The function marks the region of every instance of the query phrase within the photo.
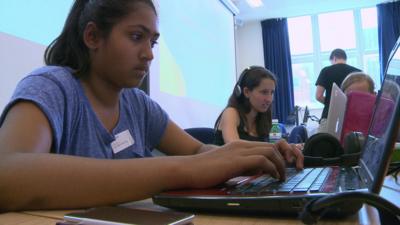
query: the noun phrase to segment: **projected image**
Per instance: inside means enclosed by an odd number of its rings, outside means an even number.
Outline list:
[[[236,79],[235,50],[234,37],[234,21],[233,14],[219,1],[192,0],[188,1],[176,0],[155,0],[159,17],[159,27],[161,35],[159,43],[154,49],[154,58],[150,71],[150,89],[149,96],[159,103],[176,123],[182,127],[205,126],[212,127],[218,115],[225,106],[234,86]],[[53,0],[0,0],[0,65],[2,69],[2,82],[0,86],[0,111],[4,108],[12,94],[17,83],[28,73],[34,69],[44,65],[43,55],[46,48],[57,36],[61,32],[67,15],[74,1],[70,0],[57,1]]]
[[[159,43],[160,77],[159,90],[168,94],[193,99],[205,103],[213,104],[221,107],[226,105],[228,97],[231,94],[235,77],[233,26],[232,14],[218,1],[188,1],[173,0],[169,1],[159,1],[159,11],[161,39]]]
[[[0,1],[0,31],[19,38],[31,41],[40,45],[46,46],[58,36],[62,28],[68,12],[72,5],[73,0],[54,1],[55,0],[15,0],[11,1]]]
[[[175,60],[173,55],[169,49],[162,36],[161,36],[159,41],[160,49],[160,65],[159,63],[161,73],[160,74],[160,91],[173,95],[178,96],[186,96],[186,88],[184,78],[181,69]]]
[[[46,46],[54,40],[61,31],[68,12],[74,0],[53,1],[55,0],[15,0],[11,1],[1,0],[0,3],[0,66],[2,69],[2,81],[0,85],[0,112],[8,102],[18,82],[28,73],[40,66],[44,65],[43,56]]]

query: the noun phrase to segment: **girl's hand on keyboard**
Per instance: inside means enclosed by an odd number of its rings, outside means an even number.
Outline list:
[[[276,178],[282,180],[286,180],[285,169],[285,160],[278,149],[277,145],[265,142],[245,141],[239,140],[241,141],[234,141],[223,146],[215,148],[209,151],[191,156],[191,160],[187,168],[185,168],[192,178],[189,185],[193,188],[201,188],[208,187],[219,184],[231,178],[245,174],[267,173]]]
[[[283,156],[286,162],[290,163],[288,164],[295,163],[297,169],[303,169],[304,165],[304,157],[302,153],[303,145],[304,144],[289,144],[283,139],[282,139],[276,143],[276,145],[278,149]]]

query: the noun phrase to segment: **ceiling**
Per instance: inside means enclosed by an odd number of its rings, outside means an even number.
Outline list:
[[[236,17],[237,21],[241,23],[252,21],[260,21],[265,19],[274,18],[284,18],[321,13],[326,12],[343,10],[356,8],[369,7],[374,6],[380,3],[391,1],[393,0],[332,0],[263,0],[263,6],[256,8],[251,8],[245,0],[231,0],[236,6],[239,9],[239,13]]]

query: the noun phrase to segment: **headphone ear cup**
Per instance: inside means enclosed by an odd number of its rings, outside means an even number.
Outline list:
[[[241,89],[240,85],[238,84],[236,85],[235,86],[234,91],[236,98],[239,98],[240,97],[242,92]]]
[[[344,152],[347,154],[357,153],[361,152],[361,150],[365,141],[365,139],[364,135],[360,132],[349,132],[345,137],[343,145],[344,149]]]
[[[319,133],[312,135],[305,143],[303,152],[304,156],[318,157],[327,158],[339,157],[339,156],[343,155],[344,150],[339,141],[335,137],[328,133]]]
[[[242,81],[248,72],[253,68],[256,68],[252,66],[250,66],[243,70],[243,71],[240,75],[234,88],[234,93],[237,99],[238,98],[241,96],[242,92],[241,86],[240,86],[242,82]]]

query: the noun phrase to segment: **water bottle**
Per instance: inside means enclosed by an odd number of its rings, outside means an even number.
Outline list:
[[[282,138],[282,132],[279,123],[278,119],[273,119],[272,122],[272,126],[269,134],[269,138],[271,143],[274,143],[278,141]]]

